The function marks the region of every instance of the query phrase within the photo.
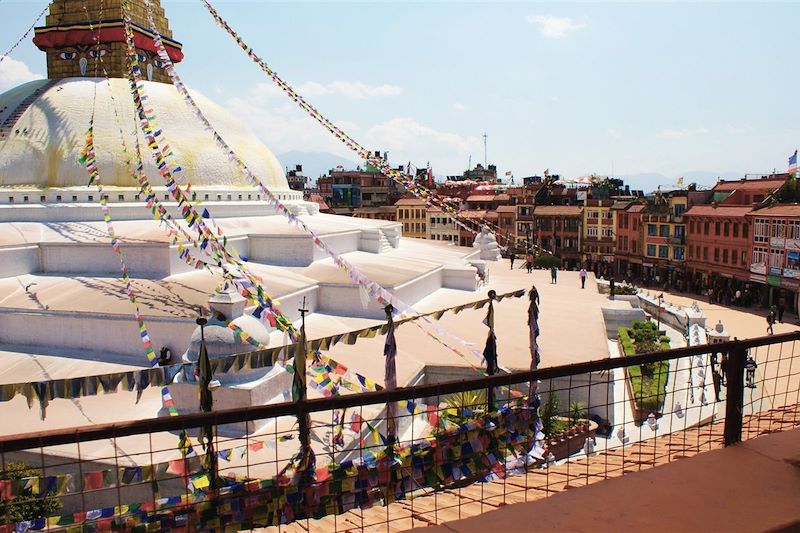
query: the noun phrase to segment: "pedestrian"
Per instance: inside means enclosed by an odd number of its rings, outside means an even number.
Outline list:
[[[767,315],[766,319],[768,324],[767,329],[768,334],[771,335],[773,334],[773,330],[774,316],[771,310]]]
[[[553,265],[550,270],[551,276],[551,284],[556,284],[557,282],[557,268]]]
[[[581,268],[580,272],[581,288],[584,289],[585,287],[586,280],[587,276],[587,272],[585,268]]]
[[[728,354],[723,352],[720,365],[721,375],[721,384],[725,387],[727,380],[727,376]]]
[[[712,287],[709,287],[707,292],[709,301],[710,304],[714,303],[714,291]]]
[[[611,299],[614,299],[615,289],[615,281],[614,277],[611,277],[609,282],[610,288],[610,295]]]
[[[532,272],[533,266],[533,258],[532,254],[528,253],[526,256],[526,264],[527,272],[530,274]]]
[[[512,250],[512,252],[510,252],[510,269],[513,270],[514,266],[515,254]]]
[[[758,365],[757,364],[752,356],[748,354],[745,365],[746,373],[746,386],[749,388],[755,388],[755,371]]]
[[[734,296],[734,305],[739,306],[741,305],[741,299],[742,295],[741,290],[737,289]]]

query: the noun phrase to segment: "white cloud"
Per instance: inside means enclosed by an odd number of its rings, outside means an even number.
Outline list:
[[[708,133],[707,129],[703,127],[698,127],[696,128],[668,129],[663,130],[658,134],[661,138],[677,140],[704,134]]]
[[[278,103],[264,100],[264,92],[259,92],[257,88],[250,96],[230,98],[224,106],[242,120],[271,151],[276,154],[291,150],[316,151],[325,151],[353,159],[353,153],[340,141],[290,101]],[[354,134],[360,130],[354,123],[330,118],[347,133]]]
[[[458,102],[456,102],[452,104],[452,108],[457,111],[461,112],[466,110],[466,106]]]
[[[352,99],[360,100],[372,97],[390,97],[402,95],[402,88],[398,86],[386,84],[378,85],[369,85],[359,81],[335,81],[325,84],[313,81],[309,81],[299,86],[297,90],[302,95],[310,97],[315,97],[333,94],[337,94]]]
[[[440,131],[422,124],[411,118],[395,118],[370,128],[364,135],[369,147],[390,151],[391,159],[399,163],[409,160],[420,163],[430,160],[437,173],[450,172],[462,172],[466,165],[469,156],[483,154],[483,144],[477,136],[462,136],[455,133]]]
[[[564,38],[570,33],[586,27],[585,23],[576,21],[568,17],[559,17],[547,15],[529,15],[525,20],[530,24],[538,26],[542,36],[549,38]]]
[[[4,91],[26,82],[43,78],[43,76],[32,72],[28,66],[23,62],[19,61],[7,56],[0,56],[3,60],[0,63],[0,91]]]
[[[621,135],[618,131],[613,128],[608,128],[607,131],[608,136],[615,139],[620,139]]]

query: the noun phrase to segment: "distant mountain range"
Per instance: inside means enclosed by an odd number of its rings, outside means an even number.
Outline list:
[[[315,182],[318,177],[327,174],[329,170],[341,164],[346,169],[354,169],[358,164],[355,160],[351,160],[326,152],[306,152],[293,150],[276,156],[283,166],[291,170],[295,169],[295,165],[302,165],[304,175],[310,178],[310,182]]]

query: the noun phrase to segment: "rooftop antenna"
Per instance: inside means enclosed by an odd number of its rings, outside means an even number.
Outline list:
[[[484,152],[485,168],[488,168],[487,146],[487,140],[488,136],[485,132],[483,135],[484,143]]]

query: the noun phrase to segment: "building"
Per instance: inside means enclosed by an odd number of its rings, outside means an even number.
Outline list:
[[[608,276],[613,274],[614,260],[614,235],[616,210],[610,208],[615,202],[611,200],[598,200],[588,199],[584,201],[581,252],[581,261],[585,268],[592,271],[598,276]]]
[[[562,268],[571,269],[579,269],[581,264],[581,249],[583,214],[584,208],[580,206],[563,206],[557,205],[553,206],[539,205],[533,209],[533,238],[536,244],[544,250],[552,253],[561,259]]]
[[[798,308],[798,292],[800,292],[800,204],[780,204],[774,206],[752,211],[747,215],[752,227],[752,250],[749,268],[750,274],[749,279],[753,284],[752,288],[755,293],[755,302],[764,306],[783,303],[789,311],[796,312]]]
[[[686,212],[687,242],[686,264],[689,275],[688,290],[698,294],[712,287],[719,295],[724,291],[744,290],[750,280],[750,251],[753,244],[751,231],[752,221],[747,218],[752,209],[750,205],[727,205],[714,203],[705,205],[694,205]]]
[[[676,190],[666,193],[656,192],[642,213],[643,245],[642,249],[643,261],[643,277],[659,285],[668,283],[672,286],[685,290],[688,279],[685,268],[686,248],[686,226],[683,216],[687,209],[688,203],[687,190]]]
[[[642,269],[643,257],[642,259],[643,242],[642,218],[647,205],[639,201],[635,202],[629,201],[618,201],[612,204],[612,209],[616,211],[616,219],[615,226],[616,230],[615,253],[615,259],[617,263],[617,275],[627,280],[632,280],[641,277],[643,273]]]
[[[429,207],[426,211],[427,222],[426,227],[426,238],[431,240],[451,242],[455,244],[459,244],[459,227],[450,215],[447,215],[441,208],[435,207]]]
[[[320,193],[332,209],[343,208],[375,207],[389,205],[390,191],[394,191],[399,185],[380,172],[378,168],[368,165],[364,170],[360,166],[355,170],[344,170],[341,166],[331,170],[327,176],[320,177],[316,182]]]
[[[397,222],[401,223],[403,228],[403,236],[423,239],[427,239],[427,210],[425,201],[415,198],[402,198],[395,203]]]
[[[387,206],[373,207],[363,207],[354,209],[352,216],[355,218],[361,218],[377,220],[396,221],[396,206],[392,205]]]
[[[291,189],[301,191],[305,190],[306,185],[310,179],[302,174],[302,165],[296,165],[294,170],[288,170],[286,174],[288,184]]]

